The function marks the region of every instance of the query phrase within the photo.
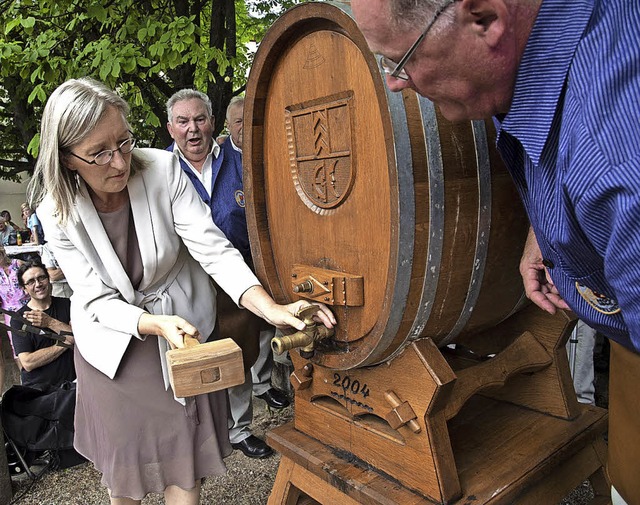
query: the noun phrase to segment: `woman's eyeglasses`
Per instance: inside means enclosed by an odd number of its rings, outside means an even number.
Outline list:
[[[81,157],[70,151],[68,153],[88,164],[94,164],[100,166],[108,165],[112,159],[116,151],[118,151],[122,154],[129,154],[134,149],[136,142],[135,138],[131,137],[120,144],[117,149],[111,150],[104,150],[94,156],[92,160],[88,160]]]

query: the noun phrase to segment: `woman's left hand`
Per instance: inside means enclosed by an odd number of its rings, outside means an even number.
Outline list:
[[[309,305],[313,305],[317,307],[317,311],[314,316],[314,320],[323,324],[329,328],[333,328],[336,323],[335,316],[328,307],[320,303],[312,303],[307,301],[301,300],[285,305],[278,305],[259,284],[248,289],[240,298],[240,304],[256,314],[272,325],[282,330],[286,330],[292,327],[300,331],[305,329],[305,323],[294,315],[302,308]]]

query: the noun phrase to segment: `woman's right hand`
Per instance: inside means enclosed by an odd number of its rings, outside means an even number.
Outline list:
[[[146,334],[158,335],[164,337],[170,344],[172,348],[184,348],[184,337],[187,335],[199,339],[199,334],[198,329],[180,316],[172,315],[155,315],[147,313],[143,313],[138,322],[138,332],[143,335]]]

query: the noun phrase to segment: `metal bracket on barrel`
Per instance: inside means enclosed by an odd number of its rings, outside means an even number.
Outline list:
[[[303,368],[299,370],[295,370],[291,375],[290,379],[293,389],[297,391],[306,389],[310,387],[312,380],[313,368],[313,364],[307,363]]]
[[[327,305],[340,306],[364,306],[364,280],[362,276],[299,264],[293,264],[291,276],[293,293],[306,299],[321,302]]]

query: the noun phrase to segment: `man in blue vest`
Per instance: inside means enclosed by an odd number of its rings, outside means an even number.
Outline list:
[[[182,169],[193,184],[201,198],[211,209],[213,221],[241,253],[248,265],[252,265],[244,205],[241,152],[234,148],[234,142],[227,140],[221,147],[213,140],[214,120],[210,100],[205,94],[195,90],[185,89],[175,93],[167,102],[168,130],[174,142],[168,149],[178,157]],[[241,345],[245,361],[246,379],[244,384],[227,390],[230,405],[229,434],[232,446],[251,458],[265,458],[273,452],[264,441],[252,434],[249,428],[252,421],[252,381],[249,367],[254,363],[259,351],[259,337],[263,327],[263,322],[248,311],[239,309],[222,291],[218,289],[218,333],[220,337],[232,337]],[[284,408],[289,404],[287,398],[268,384],[267,390],[260,395],[271,407]]]
[[[259,354],[251,369],[253,394],[257,397],[262,399],[272,408],[281,409],[289,405],[289,401],[285,395],[271,386],[271,377],[273,365],[273,356],[270,343],[276,328],[268,327],[260,332],[259,343]],[[242,153],[244,97],[234,97],[229,103],[226,113],[226,119],[229,136],[223,139],[220,143],[227,159],[234,164],[233,174],[235,174],[237,183],[242,185]],[[241,211],[242,218],[228,224],[243,238],[239,238],[237,248],[241,248],[241,244],[246,244],[246,249],[240,249],[246,261],[253,269],[252,260],[249,245],[244,202],[244,192],[237,194],[238,207]],[[237,412],[231,412],[234,419],[239,418],[250,405],[246,405]]]

